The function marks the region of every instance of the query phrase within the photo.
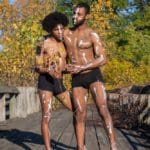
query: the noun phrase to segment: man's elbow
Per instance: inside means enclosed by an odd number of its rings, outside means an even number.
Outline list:
[[[100,64],[103,65],[105,65],[107,62],[107,60],[105,56],[103,55],[102,54],[100,58],[99,61],[100,59]]]

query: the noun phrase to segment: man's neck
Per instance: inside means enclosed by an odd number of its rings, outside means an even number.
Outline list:
[[[62,41],[57,39],[53,37],[51,37],[51,39],[52,41],[57,43],[61,43]]]
[[[84,24],[77,26],[76,30],[77,29],[78,30],[82,30],[86,28],[87,26],[87,24],[85,22]]]

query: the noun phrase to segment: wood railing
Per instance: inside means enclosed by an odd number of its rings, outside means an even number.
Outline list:
[[[6,119],[10,119],[18,117],[20,118],[24,118],[30,114],[34,113],[35,112],[39,112],[40,110],[40,103],[39,98],[37,92],[37,88],[35,87],[14,87],[0,86],[0,121],[5,121]],[[135,104],[137,107],[140,106],[142,106],[142,104],[146,104],[141,111],[139,117],[138,115],[139,120],[139,123],[144,123],[150,125],[150,94],[135,94],[124,92],[126,93],[118,93],[110,92],[107,94],[109,103],[111,103],[112,106],[114,106],[114,112],[117,104],[120,110],[126,108],[128,112]],[[57,105],[58,101],[53,101],[53,108]],[[137,106],[137,102],[138,102],[138,106]]]
[[[13,87],[1,86],[0,89],[0,121],[5,121],[6,119],[10,119],[18,117],[23,118],[32,113],[37,112],[40,110],[40,105],[39,98],[37,94],[37,91],[35,87]]]

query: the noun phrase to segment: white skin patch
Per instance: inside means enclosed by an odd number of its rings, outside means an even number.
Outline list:
[[[76,17],[77,19],[77,13],[78,13],[80,9],[78,8],[77,8],[73,17],[73,22],[75,25],[77,21]]]
[[[102,88],[104,99],[105,101],[106,99],[106,93],[105,88],[102,84]]]
[[[91,34],[96,38],[97,42],[100,40],[99,35],[97,33],[93,32]]]
[[[83,58],[86,64],[87,64],[87,60],[85,56],[85,53],[83,53]]]
[[[48,109],[44,116],[44,118],[48,118],[48,121],[50,119],[51,115],[50,110],[51,112],[51,99],[49,99],[48,101],[47,99],[48,105]]]
[[[112,134],[112,125],[110,124],[111,125],[107,125],[107,127],[109,131],[110,134]]]
[[[71,43],[72,41],[70,37],[66,37],[69,42]]]
[[[73,17],[73,23],[76,24],[77,22],[77,16],[80,9],[81,8],[77,8]],[[84,18],[82,17],[78,17],[78,21],[82,20]]]
[[[51,109],[51,100],[50,98],[48,105],[48,111],[52,110]]]
[[[59,63],[62,64],[63,60],[62,62],[62,58],[59,58]]]
[[[100,52],[99,51],[99,46],[96,46],[95,49],[96,53]]]
[[[72,35],[73,34],[70,30],[69,33],[70,34]]]
[[[76,63],[77,62],[74,56],[72,56],[71,59],[72,63]]]
[[[85,103],[87,103],[87,96],[85,96],[84,99],[85,99]]]
[[[97,96],[97,91],[95,87],[94,86],[94,90],[93,88],[96,98]]]
[[[83,44],[83,40],[80,40],[78,47],[79,45],[79,47]]]
[[[45,94],[42,94],[42,99],[46,98],[45,97]]]
[[[60,40],[63,40],[62,32],[61,25],[58,25],[58,29],[59,35]]]
[[[90,45],[90,42],[83,42],[83,40],[80,40],[79,45],[78,43],[78,47],[85,46],[85,47]]]
[[[102,55],[100,55],[99,62],[102,62],[104,60],[104,56]]]
[[[82,110],[80,103],[78,99],[76,99],[77,103],[78,106],[80,111]]]

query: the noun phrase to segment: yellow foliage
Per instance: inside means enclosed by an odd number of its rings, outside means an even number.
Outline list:
[[[31,85],[35,84],[36,78],[36,76],[34,72],[33,74],[32,68],[34,63],[35,57],[35,48],[37,44],[37,40],[41,35],[42,37],[43,32],[41,28],[40,21],[43,17],[49,13],[54,9],[53,1],[49,0],[39,1],[32,0],[28,1],[16,0],[14,5],[11,5],[7,0],[3,0],[5,1],[0,2],[0,10],[3,14],[3,18],[0,18],[1,24],[0,23],[0,28],[4,31],[0,41],[4,46],[4,50],[0,53],[0,82],[1,84],[10,85]]]
[[[104,71],[105,78],[107,79],[107,87],[113,89],[111,88],[122,87],[128,85],[134,84],[137,83],[141,83],[146,82],[149,77],[150,79],[150,68],[148,66],[141,62],[141,64],[142,65],[134,67],[132,63],[125,61],[121,61],[117,59],[113,58],[114,59],[109,60],[107,65],[105,66]]]

